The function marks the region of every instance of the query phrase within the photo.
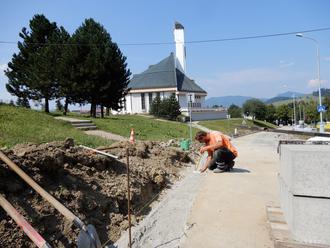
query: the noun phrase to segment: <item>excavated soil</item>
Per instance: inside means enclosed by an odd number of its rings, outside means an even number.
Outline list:
[[[133,217],[133,224],[137,222],[150,210],[144,205],[158,193],[180,177],[180,169],[192,162],[197,154],[189,154],[174,147],[177,143],[173,141],[166,142],[138,142],[133,146],[126,142],[115,143],[109,147],[100,149],[118,156],[118,160],[99,155],[74,145],[72,138],[62,142],[55,142],[44,144],[24,144],[15,146],[12,150],[6,151],[6,155],[18,165],[41,186],[56,198],[86,223],[93,224],[96,228],[102,243],[107,241],[110,245],[119,238],[122,231],[128,228],[127,214],[126,147],[129,151],[131,175],[131,194]],[[32,225],[53,247],[76,247],[76,241],[79,230],[66,221],[62,215],[48,203],[44,200],[0,160],[0,192]],[[32,243],[1,207],[0,212],[0,247],[35,247]]]

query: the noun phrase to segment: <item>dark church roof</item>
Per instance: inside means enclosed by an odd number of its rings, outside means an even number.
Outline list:
[[[175,29],[184,29],[183,25],[181,23],[177,22],[175,22]]]
[[[136,89],[168,88],[177,88],[179,91],[190,92],[207,93],[204,90],[182,72],[175,67],[175,57],[172,52],[168,57],[164,59],[157,64],[149,66],[149,68],[145,71],[140,74],[135,74],[131,80],[129,86],[127,86],[133,90]]]

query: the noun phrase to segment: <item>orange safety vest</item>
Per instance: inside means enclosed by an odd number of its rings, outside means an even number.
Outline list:
[[[222,147],[224,147],[231,151],[237,158],[238,154],[237,150],[231,143],[229,139],[225,135],[220,132],[216,131],[213,131],[209,133],[210,137],[210,139],[208,143],[205,145],[213,145],[219,142],[222,142]],[[213,151],[208,151],[209,153]]]

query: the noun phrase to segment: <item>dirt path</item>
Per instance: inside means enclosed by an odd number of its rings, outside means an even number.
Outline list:
[[[199,122],[192,122],[192,127],[199,129],[203,131],[207,132],[214,131],[206,127],[199,124]],[[190,125],[189,122],[187,123],[188,127]]]
[[[89,130],[84,132],[87,133],[85,134],[97,136],[108,139],[118,141],[124,141],[129,139],[122,136],[108,132],[100,130]]]
[[[289,136],[284,134],[280,134],[261,132],[255,134],[249,135],[236,139],[234,142],[239,151],[239,156],[237,159],[234,172],[217,174],[212,173],[208,173],[200,188],[188,219],[188,223],[192,223],[193,227],[187,232],[187,237],[185,241],[181,243],[180,247],[209,247],[226,248],[273,247],[267,228],[265,209],[266,203],[278,203],[278,188],[277,181],[278,157],[276,150],[278,140],[289,138]]]

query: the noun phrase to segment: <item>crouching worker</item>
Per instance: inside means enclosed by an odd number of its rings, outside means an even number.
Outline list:
[[[238,153],[235,147],[231,143],[229,137],[225,135],[220,132],[216,131],[208,132],[200,131],[196,133],[195,139],[202,143],[206,144],[200,149],[200,153],[208,152],[208,156],[206,162],[200,170],[200,172],[204,172],[208,169],[213,170],[214,173],[217,173],[226,171],[230,171],[233,167],[235,163],[234,160],[237,157]]]

